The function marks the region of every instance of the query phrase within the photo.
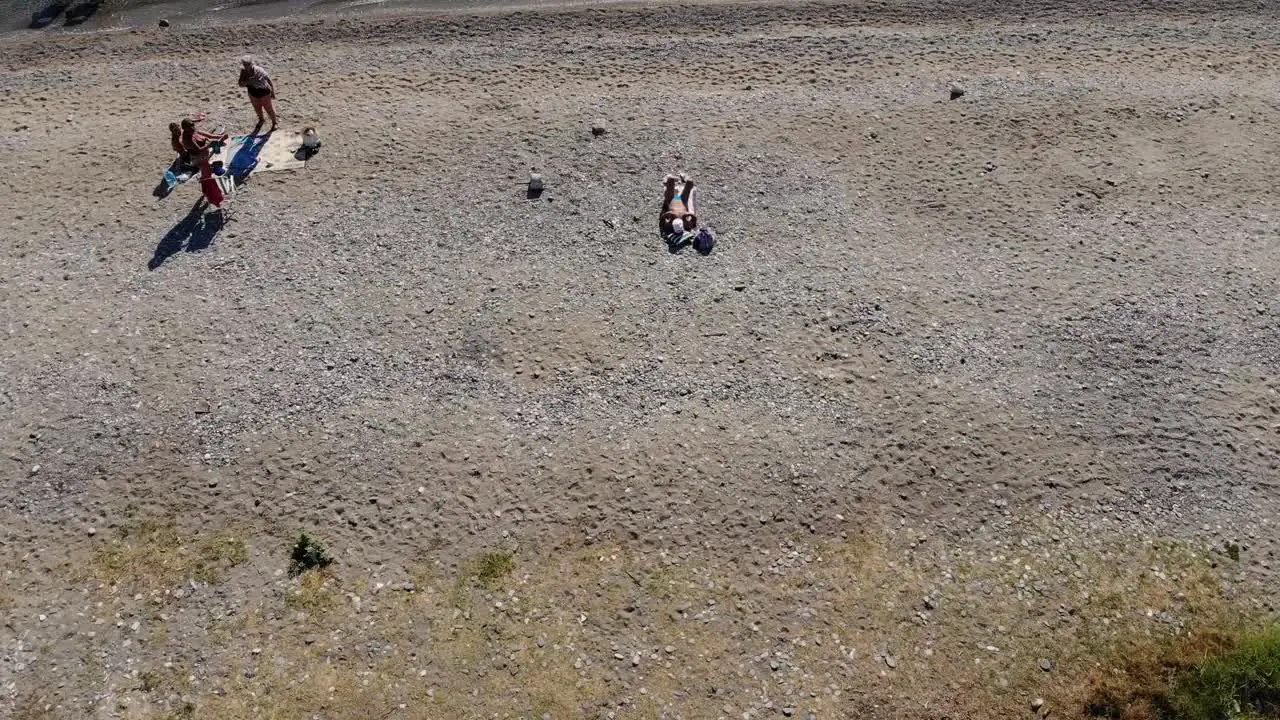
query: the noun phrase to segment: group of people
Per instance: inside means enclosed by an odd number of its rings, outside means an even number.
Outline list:
[[[178,157],[178,163],[181,167],[206,168],[212,157],[228,139],[229,135],[204,132],[196,128],[196,124],[205,118],[202,112],[193,118],[185,118],[179,123],[170,123],[171,144]],[[270,132],[276,129],[278,121],[274,106],[275,92],[274,83],[266,71],[249,55],[242,57],[238,84],[246,89],[251,103],[257,116],[257,124],[254,129],[254,133],[261,129],[267,118],[271,121]]]
[[[696,189],[692,180],[683,173],[665,177],[665,190],[659,217],[659,231],[672,253],[691,243],[699,253],[708,254],[714,245],[714,237],[706,227],[699,227],[695,197]],[[170,123],[171,144],[178,157],[179,167],[199,168],[202,181],[209,179],[212,172],[210,160],[229,139],[229,135],[210,133],[197,129],[196,124],[205,118],[202,113],[193,118],[185,118],[179,123]],[[269,117],[271,123],[270,133],[276,129],[278,121],[274,106],[275,90],[273,80],[251,55],[242,56],[238,84],[246,89],[251,104],[257,116],[255,135]]]

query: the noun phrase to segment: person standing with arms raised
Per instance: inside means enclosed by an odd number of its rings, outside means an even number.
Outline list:
[[[257,116],[255,132],[264,124],[264,111],[271,121],[271,132],[276,129],[278,121],[274,106],[275,91],[273,82],[265,70],[255,62],[253,56],[246,55],[241,58],[241,68],[238,84],[246,88],[251,102]]]

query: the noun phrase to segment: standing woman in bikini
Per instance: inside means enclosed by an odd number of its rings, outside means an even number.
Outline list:
[[[271,122],[271,130],[275,131],[278,122],[273,103],[275,96],[274,84],[269,76],[263,68],[255,63],[252,56],[246,55],[241,58],[242,67],[240,72],[238,84],[246,88],[252,105],[256,113],[258,122],[255,131],[264,124],[264,109]]]

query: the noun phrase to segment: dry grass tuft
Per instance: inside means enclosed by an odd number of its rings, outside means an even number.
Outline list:
[[[53,709],[53,700],[44,693],[36,692],[29,692],[20,697],[14,708],[13,720],[59,720]]]
[[[309,570],[299,576],[296,588],[292,589],[285,597],[285,604],[292,609],[313,613],[322,612],[334,606],[336,591],[333,576],[325,570]]]
[[[109,584],[127,586],[132,592],[164,589],[191,579],[209,583],[219,582],[226,571],[248,560],[248,550],[242,539],[228,535],[184,537],[172,524],[143,521],[124,526],[119,532],[119,536],[97,551],[90,564],[96,577]]]

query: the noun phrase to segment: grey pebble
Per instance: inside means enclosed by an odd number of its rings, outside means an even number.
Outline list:
[[[1038,660],[1039,666],[1043,671],[1048,672],[1053,669],[1053,662],[1046,658],[1042,658]]]

